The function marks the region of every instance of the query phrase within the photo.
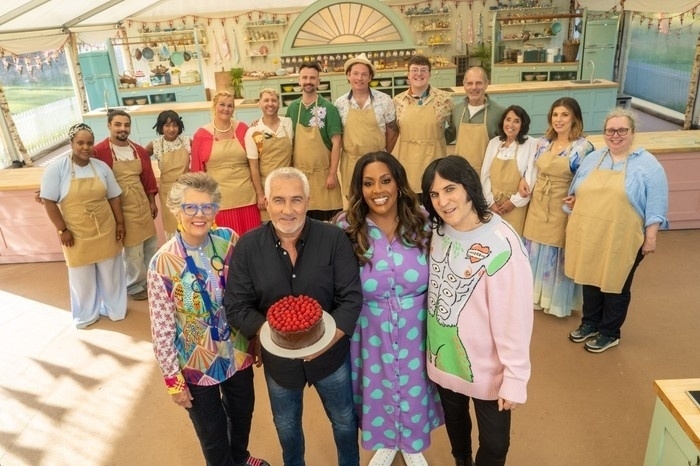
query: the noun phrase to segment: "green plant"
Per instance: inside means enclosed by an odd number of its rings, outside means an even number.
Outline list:
[[[478,43],[471,51],[470,56],[476,58],[480,60],[479,66],[481,66],[486,72],[490,80],[491,66],[491,62],[492,48],[490,43]]]
[[[234,98],[243,98],[242,87],[242,80],[244,73],[244,68],[231,68],[230,72],[231,76],[231,82],[234,93]]]

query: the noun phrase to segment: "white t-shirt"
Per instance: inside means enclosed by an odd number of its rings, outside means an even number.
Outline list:
[[[280,123],[276,131],[274,131],[264,124],[262,118],[257,121],[256,125],[248,127],[244,140],[248,159],[259,159],[259,151],[262,146],[262,142],[264,139],[288,137],[293,141],[293,123],[290,117],[280,117]],[[260,146],[257,145],[260,141]]]

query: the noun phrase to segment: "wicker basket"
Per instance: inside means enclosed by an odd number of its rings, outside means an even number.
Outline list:
[[[134,84],[134,86],[137,82],[137,80],[133,75],[133,73],[129,70],[125,70],[123,74],[121,75],[120,76],[120,83],[123,84]]]
[[[575,62],[578,52],[580,44],[578,43],[563,43],[562,53],[565,62]]]

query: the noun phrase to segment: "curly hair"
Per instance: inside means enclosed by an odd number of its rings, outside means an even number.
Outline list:
[[[362,192],[364,168],[370,163],[379,162],[385,164],[397,185],[398,196],[397,201],[397,209],[398,221],[397,232],[404,244],[413,247],[418,247],[421,252],[425,251],[431,234],[425,227],[427,219],[420,207],[418,197],[410,188],[405,170],[399,161],[390,153],[383,151],[379,151],[366,154],[359,159],[355,166],[350,184],[349,207],[346,214],[346,219],[349,225],[345,231],[352,243],[360,265],[371,263],[366,254],[372,244],[368,234],[367,217],[370,212],[369,206],[365,200]]]

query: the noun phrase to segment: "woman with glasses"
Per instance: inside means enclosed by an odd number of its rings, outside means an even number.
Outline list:
[[[228,325],[222,304],[229,261],[238,237],[230,228],[218,228],[214,223],[221,198],[218,183],[205,172],[181,174],[168,194],[167,207],[178,221],[177,233],[161,247],[151,260],[148,273],[148,290],[152,337],[155,355],[173,402],[186,409],[195,429],[207,465],[253,466],[268,465],[265,461],[251,457],[247,450],[254,403],[253,378],[254,344]]]
[[[522,197],[531,196],[523,232],[526,247],[528,251],[534,279],[534,308],[559,317],[571,316],[572,309],[581,309],[581,287],[575,285],[573,281],[564,274],[564,247],[567,216],[563,210],[563,199],[567,196],[569,187],[574,174],[585,156],[594,149],[592,144],[586,140],[583,130],[583,119],[579,103],[574,98],[564,97],[555,101],[550,108],[548,115],[549,126],[544,136],[538,141],[532,168],[532,179],[536,180],[533,188],[525,180],[521,180],[519,192]]]
[[[575,176],[565,202],[567,210],[571,212],[566,233],[566,274],[583,286],[583,314],[580,326],[569,334],[569,340],[577,343],[586,342],[584,348],[591,353],[599,353],[618,345],[631,298],[631,286],[635,271],[644,257],[655,252],[657,234],[660,228],[668,228],[668,184],[663,168],[654,156],[642,148],[634,146],[635,121],[631,111],[616,108],[607,115],[604,125],[604,139],[607,146],[590,154],[582,163]]]
[[[71,148],[70,154],[48,165],[42,177],[39,196],[51,221],[54,225],[61,243],[68,270],[71,310],[74,325],[80,329],[91,325],[103,315],[114,321],[124,319],[127,310],[126,277],[121,253],[126,232],[120,197],[122,192],[109,165],[93,157],[94,145],[94,133],[88,125],[81,123],[71,127],[68,132]]]

